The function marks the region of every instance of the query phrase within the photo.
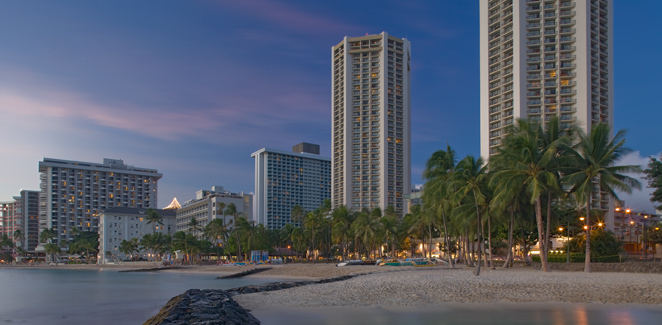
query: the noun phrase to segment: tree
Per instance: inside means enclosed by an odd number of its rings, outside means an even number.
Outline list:
[[[204,227],[204,231],[205,237],[212,239],[215,246],[218,246],[218,241],[220,240],[222,246],[226,244],[230,231],[230,226],[233,222],[225,223],[223,219],[214,219]]]
[[[164,224],[162,220],[163,220],[163,217],[159,215],[157,211],[155,209],[149,208],[146,212],[146,217],[147,223],[145,224],[152,224],[152,229],[154,234],[156,230],[157,229],[159,224],[162,225]]]
[[[344,262],[347,259],[348,241],[351,231],[351,225],[354,219],[352,214],[346,206],[342,205],[335,209],[332,213],[332,238],[335,243],[340,243],[342,250],[342,258]]]
[[[182,251],[189,259],[190,264],[193,265],[193,260],[192,256],[197,249],[196,245],[197,247],[198,242],[196,238],[193,234],[189,233],[188,234],[182,231],[178,231],[173,235],[172,244],[173,249]]]
[[[241,261],[241,244],[239,236],[239,233],[236,228],[237,222],[237,218],[239,214],[237,211],[236,205],[234,203],[230,203],[229,205],[228,203],[226,210],[224,211],[224,215],[231,215],[233,218],[233,222],[235,226],[234,233],[236,234],[237,248],[237,257],[238,261]]]
[[[13,234],[13,238],[16,243],[16,246],[19,247],[23,247],[24,236],[23,231],[19,228],[20,229],[16,229]]]
[[[87,262],[90,263],[90,253],[95,255],[98,251],[98,240],[99,236],[97,232],[92,232],[88,231],[82,232],[78,231],[69,245],[68,249],[70,254],[80,254],[84,253],[86,257]]]
[[[535,207],[536,223],[538,230],[538,238],[543,270],[547,272],[551,271],[547,262],[546,235],[546,229],[543,221],[542,206],[542,194],[554,191],[559,191],[558,173],[558,150],[560,146],[567,145],[568,138],[558,138],[550,143],[546,143],[544,131],[539,123],[533,123],[520,118],[512,131],[504,140],[504,149],[499,152],[497,159],[499,168],[494,174],[504,188],[523,189],[527,194],[531,202]],[[548,225],[551,217],[547,215]]]
[[[591,230],[590,216],[593,203],[593,194],[599,191],[609,196],[617,199],[616,189],[629,193],[635,188],[640,189],[641,185],[637,180],[622,173],[638,173],[642,171],[639,166],[627,165],[614,166],[616,162],[631,150],[625,146],[625,139],[626,131],[621,130],[611,139],[610,134],[610,129],[608,125],[601,123],[594,126],[588,135],[582,132],[579,133],[580,142],[569,150],[572,160],[571,166],[566,168],[566,175],[562,180],[571,187],[570,192],[574,194],[576,201],[586,206],[586,227]],[[585,272],[590,272],[590,236],[586,236],[586,245]]]
[[[51,261],[55,260],[54,258],[57,253],[58,255],[61,251],[61,248],[56,244],[50,243],[46,243],[44,247],[45,251],[45,253],[49,255]]]
[[[650,201],[654,203],[661,203],[657,206],[655,208],[662,211],[662,161],[655,159],[654,157],[650,157],[650,160],[648,165],[648,169],[644,170],[644,172],[648,181],[648,186],[654,190],[651,195]],[[662,154],[660,158],[662,160]]]
[[[482,220],[480,210],[485,198],[481,190],[483,189],[486,181],[486,170],[483,166],[482,158],[477,159],[472,156],[467,156],[461,161],[457,165],[452,177],[452,185],[457,189],[458,201],[466,197],[471,196],[475,206],[475,211],[477,223],[477,235],[479,240],[478,251],[478,263],[474,273],[477,277],[480,273],[483,240],[482,236],[483,232],[482,225]]]
[[[310,255],[314,264],[315,261],[316,240],[315,242],[316,235],[322,223],[322,218],[321,213],[319,209],[309,213],[304,221],[304,229],[310,234],[311,244]]]
[[[429,205],[437,214],[441,216],[444,232],[446,250],[450,249],[450,242],[448,233],[448,229],[446,217],[452,206],[452,190],[448,184],[456,164],[455,152],[448,144],[446,151],[440,149],[434,153],[426,163],[426,168],[423,173],[424,178],[429,181],[425,185],[423,190],[424,202]],[[450,266],[455,267],[451,259],[450,251],[448,251],[447,258]]]
[[[202,226],[199,224],[198,220],[194,217],[192,217],[188,224],[188,229],[190,234],[194,235],[197,237],[201,230],[202,230]]]
[[[395,258],[395,252],[397,240],[397,236],[399,225],[399,220],[393,206],[388,205],[384,211],[384,215],[380,221],[381,225],[384,235],[383,241],[387,243],[387,247],[390,247],[391,258]]]
[[[139,251],[139,246],[140,246],[138,238],[132,238],[129,240],[124,240],[120,242],[119,251],[123,253],[125,256],[130,256]]]
[[[56,233],[54,229],[52,228],[47,228],[41,231],[39,238],[40,239],[40,243],[52,243],[52,241],[55,237],[56,239]]]
[[[304,218],[308,215],[304,208],[298,205],[294,205],[291,210],[291,216],[292,220],[296,225],[301,226],[303,225]]]

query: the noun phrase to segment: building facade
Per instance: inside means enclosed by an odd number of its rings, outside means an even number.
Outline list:
[[[613,54],[612,2],[607,0],[492,0],[480,2],[481,120],[481,156],[486,158],[495,153],[499,147],[508,127],[519,117],[541,122],[558,116],[562,129],[574,125],[588,132],[594,124],[601,123],[613,125]]]
[[[319,146],[306,143],[293,146],[293,152],[262,148],[251,155],[255,160],[255,200],[254,215],[257,222],[262,224],[268,229],[279,229],[288,224],[297,224],[292,220],[291,211],[295,205],[301,206],[304,210],[310,212],[321,206],[325,200],[331,198],[331,162],[329,158],[319,156]]]
[[[14,196],[15,208],[15,217],[20,223],[19,227],[23,234],[23,237],[18,240],[26,251],[34,251],[39,243],[39,191],[21,190],[20,195]]]
[[[14,231],[22,226],[17,223],[15,218],[16,210],[15,201],[2,201],[0,204],[0,236],[5,235],[14,241]]]
[[[353,210],[379,207],[383,210],[391,204],[399,213],[406,213],[404,196],[410,193],[411,176],[410,65],[410,42],[406,39],[400,39],[384,33],[359,37],[346,37],[332,49],[332,207],[344,205]]]
[[[110,208],[101,212],[99,219],[99,247],[98,264],[106,264],[131,258],[120,251],[120,243],[124,240],[129,241],[134,238],[140,239],[145,235],[151,233],[162,233],[168,235],[174,234],[176,226],[176,210],[155,209],[162,218],[162,224],[148,223],[147,216],[147,208],[137,208],[119,207],[117,208]]]
[[[562,130],[575,126],[588,133],[594,124],[605,123],[613,127],[613,3],[608,0],[491,0],[480,2],[480,52],[481,96],[480,120],[481,156],[485,159],[497,152],[509,127],[519,118],[542,123],[554,117],[558,117]],[[605,222],[609,229],[614,229],[613,203],[605,193],[595,193],[593,207],[606,211]]]
[[[53,243],[60,244],[72,239],[69,234],[71,229],[76,228],[81,231],[98,231],[99,216],[103,210],[116,207],[139,208],[157,208],[158,181],[162,176],[157,170],[130,166],[126,165],[122,160],[104,158],[103,164],[49,158],[45,158],[39,164],[40,177],[39,214],[39,229],[51,228],[57,233]]]
[[[243,216],[249,221],[253,221],[253,195],[242,192],[236,193],[224,190],[223,186],[213,186],[211,190],[200,190],[196,192],[196,198],[186,202],[177,210],[176,217],[176,231],[192,232],[196,236],[201,237],[205,226],[214,219],[223,219],[226,224],[234,218],[230,215],[224,215],[221,209],[226,210],[228,205],[232,203],[236,208],[238,216]],[[198,229],[191,229],[191,221],[194,217],[197,223]]]

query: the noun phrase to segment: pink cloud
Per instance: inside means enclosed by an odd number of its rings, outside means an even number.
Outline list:
[[[360,28],[358,26],[330,19],[326,17],[309,12],[307,12],[293,8],[285,3],[266,0],[253,0],[251,1],[236,1],[224,2],[223,4],[227,6],[231,6],[248,14],[276,24],[280,27],[304,33],[331,33],[335,34],[339,31],[354,30]]]

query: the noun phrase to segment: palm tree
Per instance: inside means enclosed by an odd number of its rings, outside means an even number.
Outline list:
[[[24,236],[23,231],[19,228],[20,229],[16,229],[13,233],[13,237],[14,241],[18,244],[15,246],[19,247],[23,247]]]
[[[428,180],[423,190],[424,199],[423,201],[429,203],[436,212],[441,215],[444,230],[446,249],[450,250],[450,243],[446,218],[446,215],[452,206],[452,189],[448,186],[449,180],[453,173],[456,163],[455,151],[448,144],[446,151],[442,150],[436,151],[426,163],[426,168],[422,175]],[[447,258],[450,266],[454,267],[448,250]]]
[[[564,137],[559,138],[551,143],[547,143],[543,140],[544,133],[540,124],[530,122],[519,118],[514,129],[504,140],[504,148],[497,157],[499,169],[493,173],[506,188],[523,188],[530,198],[530,203],[535,205],[536,222],[538,230],[538,240],[543,271],[549,272],[550,268],[547,261],[546,234],[542,213],[542,195],[549,192],[560,191],[558,179],[558,159],[559,147],[566,146],[568,139]],[[549,214],[547,222],[551,222]]]
[[[586,224],[587,228],[586,241],[585,272],[590,272],[590,232],[591,228],[590,217],[594,194],[599,191],[617,199],[616,189],[630,194],[633,188],[640,189],[641,185],[639,181],[622,173],[641,173],[641,166],[627,165],[614,165],[621,158],[632,150],[624,146],[626,131],[621,130],[611,139],[610,134],[610,129],[608,125],[601,123],[592,128],[590,134],[579,133],[579,143],[569,151],[572,158],[572,167],[565,168],[566,174],[563,178],[564,182],[572,187],[570,191],[575,197],[578,202],[585,206],[586,212]]]
[[[316,243],[315,238],[317,233],[320,229],[322,222],[322,217],[321,212],[318,208],[317,210],[308,213],[304,221],[304,228],[310,235],[311,241],[311,245],[310,254],[313,264],[315,263],[315,259]]]
[[[192,266],[193,264],[193,260],[192,256],[196,248],[197,240],[192,234],[188,234],[182,231],[179,231],[174,234],[173,239],[171,244],[174,249],[183,251],[185,255],[189,257],[189,261]]]
[[[159,224],[162,225],[164,224],[162,220],[163,220],[163,217],[159,215],[157,211],[155,209],[149,208],[146,212],[146,217],[147,223],[145,224],[153,224],[152,231],[153,229],[153,233],[155,233],[155,231],[158,227]]]
[[[215,246],[218,246],[218,241],[221,241],[222,245],[226,244],[230,231],[230,225],[232,225],[232,221],[225,223],[223,219],[215,219],[205,226],[204,231],[205,237],[212,239]]]
[[[57,237],[55,230],[52,228],[47,228],[41,231],[39,238],[41,243],[52,243],[52,240]]]
[[[188,224],[189,229],[188,229],[190,234],[197,236],[202,229],[202,227],[199,223],[197,219],[194,217],[192,217]]]
[[[347,260],[347,250],[348,240],[353,219],[352,214],[346,206],[342,205],[333,210],[332,215],[332,237],[335,243],[341,243],[343,261]]]
[[[483,242],[482,233],[483,235],[481,212],[481,205],[485,202],[485,197],[482,191],[486,180],[486,170],[483,166],[482,158],[477,159],[472,156],[467,156],[461,161],[457,165],[452,177],[451,186],[457,188],[458,201],[470,195],[474,202],[477,225],[477,235],[479,240],[478,251],[478,263],[474,273],[477,277],[480,273]]]
[[[139,242],[138,238],[133,238],[129,240],[124,240],[120,243],[119,250],[121,252],[126,256],[133,255],[134,252],[138,252],[139,250]]]
[[[433,228],[438,226],[436,217],[432,210],[428,210],[423,206],[418,206],[418,208],[412,208],[412,215],[414,218],[414,224],[410,228],[410,232],[420,231],[424,238],[426,233],[428,237],[428,246],[427,244],[428,257],[431,258],[432,244],[432,237],[434,234],[432,230]]]
[[[235,226],[235,230],[237,245],[237,260],[241,262],[241,244],[239,236],[239,232],[236,230],[237,220],[238,214],[236,206],[234,203],[230,203],[229,205],[228,203],[226,210],[222,213],[225,215],[231,215],[233,218],[233,222]]]
[[[384,211],[384,216],[380,219],[381,227],[379,227],[383,230],[384,236],[384,240],[387,244],[387,247],[391,253],[391,258],[395,257],[396,236],[398,231],[399,225],[399,221],[397,215],[393,206],[389,205]]]
[[[380,214],[373,214],[363,210],[351,224],[351,229],[354,234],[354,238],[358,246],[363,246],[366,252],[366,258],[369,258],[369,254],[373,251],[375,238],[378,230],[380,219]]]
[[[299,253],[301,249],[301,241],[303,240],[304,236],[303,229],[299,227],[295,227],[292,232],[291,235],[291,239],[293,243],[296,242],[297,258],[298,260],[299,258]]]
[[[60,253],[61,252],[61,248],[56,244],[52,243],[46,243],[44,247],[45,249],[45,253],[49,255],[51,259],[51,261],[53,261],[55,255]]]
[[[291,210],[291,218],[294,223],[299,226],[303,226],[303,222],[307,215],[307,213],[304,208],[299,205],[294,205]]]

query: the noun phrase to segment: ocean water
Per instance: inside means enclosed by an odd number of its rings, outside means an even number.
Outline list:
[[[169,299],[190,289],[227,289],[246,285],[280,281],[276,279],[243,278],[222,280],[215,279],[218,275],[210,274],[162,273],[158,272],[138,273],[120,273],[115,270],[20,269],[19,269],[0,268],[0,324],[140,324],[156,314]]]
[[[265,325],[314,324],[319,325],[366,325],[370,324],[391,325],[407,324],[454,325],[480,325],[484,324],[507,325],[652,325],[662,324],[662,307],[658,306],[591,304],[538,303],[497,303],[495,304],[451,304],[435,307],[388,308],[378,306],[357,308],[343,307],[308,308],[261,308],[251,313]]]

